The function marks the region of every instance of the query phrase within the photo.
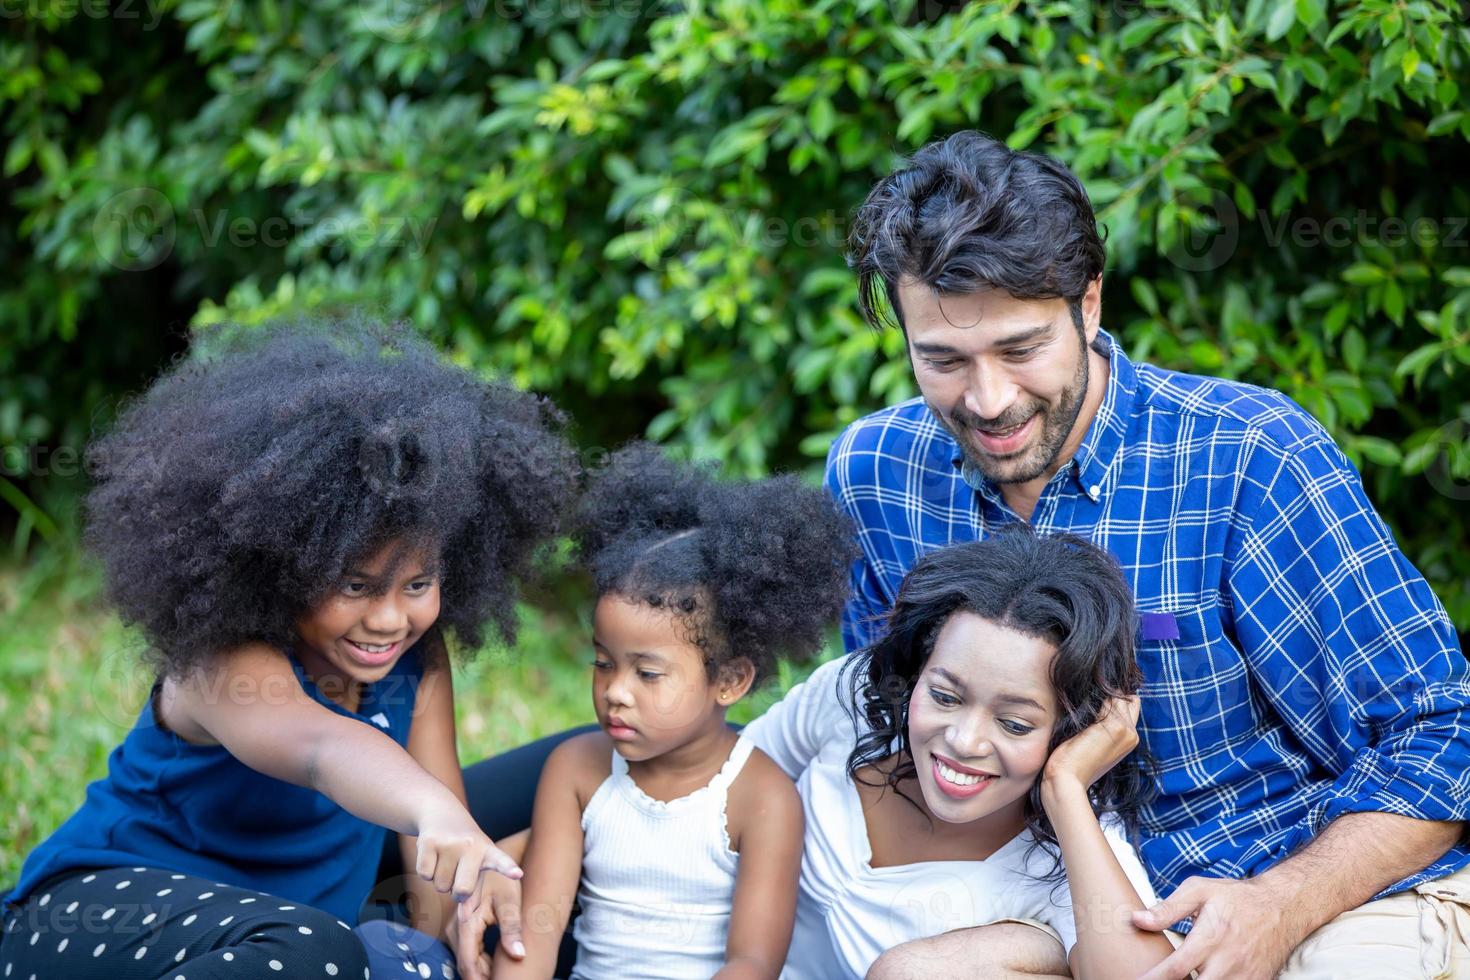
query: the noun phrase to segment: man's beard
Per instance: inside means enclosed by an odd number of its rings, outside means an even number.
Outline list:
[[[1088,351],[1085,340],[1080,340],[1079,363],[1070,385],[1061,392],[1056,407],[1038,400],[1009,411],[997,419],[988,420],[971,413],[961,403],[947,415],[930,408],[958,443],[967,462],[989,481],[997,485],[1029,482],[1042,476],[1055,464],[1079,416],[1086,396],[1090,374]],[[1016,456],[1001,460],[976,448],[974,430],[978,428],[993,431],[1009,429],[1026,422],[1035,414],[1040,414],[1041,434],[1039,440]]]

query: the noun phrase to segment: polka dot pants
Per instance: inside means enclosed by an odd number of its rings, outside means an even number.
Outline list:
[[[50,879],[18,906],[6,907],[0,939],[0,980],[46,980],[50,978],[122,980],[216,980],[250,978],[380,977],[370,970],[367,949],[351,927],[326,912],[256,892],[164,870],[114,867]],[[397,976],[408,979],[400,964]]]

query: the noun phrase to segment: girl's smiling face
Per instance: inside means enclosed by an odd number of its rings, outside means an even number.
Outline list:
[[[440,592],[433,554],[422,549],[406,551],[403,542],[391,542],[370,558],[350,566],[335,590],[297,621],[299,645],[295,653],[305,669],[327,696],[349,707],[356,708],[358,686],[378,681],[390,671],[401,655],[422,637],[440,615]]]
[[[685,638],[681,622],[675,614],[608,593],[599,599],[594,614],[593,700],[599,723],[612,740],[618,752],[629,761],[648,761],[725,725],[720,705],[727,706],[744,691],[709,681],[703,650]]]
[[[937,818],[953,825],[995,819],[1014,820],[1017,833],[1024,824],[1024,800],[1044,768],[1058,711],[1050,675],[1055,648],[1047,640],[1024,635],[966,611],[955,612],[940,630],[931,653],[917,679],[909,702],[908,731],[917,777],[927,809]]]

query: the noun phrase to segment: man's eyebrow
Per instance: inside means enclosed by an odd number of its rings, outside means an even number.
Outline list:
[[[991,343],[991,347],[1009,347],[1037,340],[1049,334],[1054,329],[1054,323],[1049,322],[1015,332],[998,338]],[[949,345],[914,341],[911,346],[915,353],[926,356],[961,355],[965,353]]]
[[[1002,337],[994,341],[992,346],[1011,346],[1036,340],[1049,333],[1053,330],[1054,323],[1049,322]]]
[[[939,355],[950,355],[960,353],[957,349],[947,345],[928,343],[913,342],[912,347],[914,351],[920,354],[928,356]]]

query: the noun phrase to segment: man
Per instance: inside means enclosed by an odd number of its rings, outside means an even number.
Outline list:
[[[841,434],[828,457],[826,486],[858,525],[861,550],[843,630],[849,651],[871,638],[905,574],[926,550],[981,537],[1011,520],[1087,536],[1120,559],[1142,613],[1137,655],[1146,677],[1139,735],[1157,763],[1158,799],[1143,813],[1140,855],[1164,901],[1130,920],[1139,929],[1193,927],[1148,979],[1272,977],[1470,976],[1470,850],[1459,843],[1470,805],[1470,674],[1445,611],[1366,499],[1359,476],[1320,424],[1280,392],[1132,364],[1100,326],[1104,251],[1086,193],[1067,168],[1041,155],[1018,153],[979,133],[963,132],[927,147],[875,187],[857,214],[850,248],[865,317],[880,326],[885,300],[903,331],[921,397],[860,419]],[[1064,972],[1059,946],[1041,931],[1010,924],[963,930],[897,947],[878,961],[869,976],[962,975],[994,948],[1040,972]]]

